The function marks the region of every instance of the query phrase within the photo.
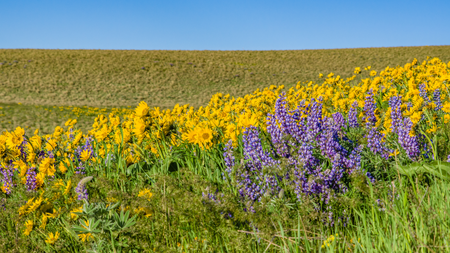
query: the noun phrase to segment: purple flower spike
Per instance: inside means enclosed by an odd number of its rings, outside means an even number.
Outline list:
[[[350,127],[354,128],[359,127],[358,121],[357,118],[357,111],[358,103],[356,100],[352,105],[349,111],[348,116],[348,123]]]
[[[93,179],[93,177],[91,176],[87,177],[86,177],[81,180],[80,181],[77,186],[75,190],[75,191],[78,195],[78,200],[83,200],[84,198],[87,202],[88,198],[88,195],[87,190],[85,186],[86,183]]]

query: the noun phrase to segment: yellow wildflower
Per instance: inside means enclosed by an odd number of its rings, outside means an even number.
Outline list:
[[[153,194],[152,193],[150,190],[151,189],[144,189],[140,191],[138,195],[138,197],[142,197],[145,198],[150,201],[151,198]]]
[[[45,242],[53,245],[57,240],[59,236],[59,232],[56,232],[54,235],[51,231],[48,236],[46,241]]]
[[[90,157],[91,155],[91,154],[90,150],[83,150],[81,153],[81,157],[80,157],[83,162],[87,161]]]
[[[81,213],[82,211],[82,206],[79,207],[74,209],[70,212],[70,215],[71,219],[75,219],[74,220],[78,218],[78,215],[74,213],[77,213],[75,212]]]
[[[32,220],[27,220],[25,224],[26,230],[25,228],[24,235],[28,236],[31,232],[33,229],[33,225],[34,225]]]

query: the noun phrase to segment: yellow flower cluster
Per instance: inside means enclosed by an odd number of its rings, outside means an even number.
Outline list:
[[[321,247],[322,248],[330,247],[333,242],[333,240],[334,242],[337,236],[338,238],[338,234],[334,235],[330,235],[326,240],[325,239]]]

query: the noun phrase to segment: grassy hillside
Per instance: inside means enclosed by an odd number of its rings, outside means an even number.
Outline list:
[[[68,50],[0,49],[0,102],[9,104],[8,110],[2,112],[0,119],[0,130],[13,130],[17,126],[28,126],[48,133],[57,125],[61,125],[64,119],[77,116],[57,109],[49,122],[47,117],[40,118],[32,116],[48,107],[38,109],[36,106],[61,106],[111,108],[135,107],[140,101],[145,101],[151,107],[172,108],[176,104],[189,104],[195,108],[206,105],[212,95],[219,92],[236,96],[243,96],[252,92],[259,88],[284,84],[288,89],[299,81],[320,81],[319,73],[327,74],[333,72],[344,78],[352,76],[355,67],[371,66],[372,70],[379,71],[389,66],[393,67],[410,62],[416,57],[420,62],[429,57],[438,57],[445,62],[450,61],[450,46],[371,48],[322,50],[270,51],[143,51],[109,50]],[[90,127],[93,117],[88,120],[79,119],[81,129],[86,130]],[[53,119],[62,118],[60,123]],[[367,72],[361,76],[368,77]]]

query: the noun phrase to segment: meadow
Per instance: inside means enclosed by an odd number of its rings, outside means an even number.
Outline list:
[[[1,67],[5,104],[1,104],[2,118],[14,119],[13,123],[2,123],[6,130],[0,137],[1,176],[0,249],[18,252],[335,252],[448,252],[450,245],[449,193],[450,167],[450,93],[448,89],[450,77],[449,47],[397,48],[329,50],[328,60],[317,56],[328,51],[240,52],[241,58],[229,52],[163,52],[125,51],[119,63],[95,56],[107,57],[117,53],[112,51],[2,50],[3,58],[15,54],[14,58],[30,61],[25,68]],[[189,67],[215,65],[224,69],[212,67],[206,76],[195,76]],[[252,80],[243,69],[246,63],[262,75]],[[159,104],[166,95],[179,92],[182,83],[186,92]],[[113,65],[136,69],[134,73],[112,71]],[[46,133],[34,125],[12,125],[34,121],[45,126]],[[122,83],[132,89],[114,90],[115,83]],[[150,89],[157,84],[166,87],[157,94]],[[301,61],[316,63],[310,67],[297,68]],[[153,73],[170,78],[154,82]],[[188,97],[195,89],[204,90],[201,95]],[[360,57],[371,57],[373,63],[359,62]],[[159,68],[149,63],[163,62],[170,65]],[[25,70],[35,61],[35,69],[21,74]],[[44,99],[51,91],[54,95],[51,101]],[[234,75],[238,79],[232,83],[226,79]],[[139,55],[133,63],[126,58]],[[110,91],[108,99],[100,93]],[[287,75],[277,78],[284,69]],[[149,75],[136,74],[147,70]],[[58,88],[57,83],[68,83]]]

